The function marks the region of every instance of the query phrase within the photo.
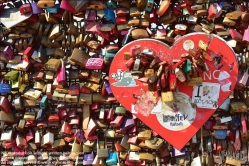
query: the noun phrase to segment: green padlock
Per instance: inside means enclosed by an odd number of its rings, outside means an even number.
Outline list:
[[[15,71],[13,70],[9,72],[4,76],[4,79],[11,81],[16,81],[19,75],[19,71]]]
[[[184,74],[185,73],[189,73],[187,72],[191,71],[191,61],[188,59],[187,59],[184,64],[183,67]]]
[[[106,50],[105,54],[105,58],[104,56],[105,61],[110,62],[112,61],[116,54],[116,52],[107,52]]]
[[[117,108],[116,106],[115,113],[115,114],[119,114],[124,115],[126,114],[126,109],[124,107],[120,106],[118,106]]]

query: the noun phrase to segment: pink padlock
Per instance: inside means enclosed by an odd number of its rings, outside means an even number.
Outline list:
[[[13,49],[9,46],[6,46],[3,52],[6,59],[11,60],[14,58],[14,53]]]
[[[161,36],[166,36],[166,28],[165,30],[162,26],[160,29],[158,28],[157,27],[156,36],[163,37]]]
[[[248,73],[249,66],[246,71],[243,75],[240,81],[239,80],[239,84],[242,84],[240,85],[245,86],[247,82],[249,76]]]
[[[132,56],[136,56],[140,54],[141,52],[141,45],[134,45],[136,46],[132,46],[130,49],[130,55]]]
[[[95,21],[97,16],[97,12],[94,10],[90,10],[87,16],[87,20],[88,22]]]
[[[93,102],[91,105],[91,111],[95,111],[99,109],[100,107],[100,103],[96,102]]]
[[[66,71],[64,66],[64,62],[61,58],[61,65],[62,65],[60,69],[58,70],[56,79],[58,83],[62,83],[66,82]]]
[[[245,42],[249,42],[249,28],[248,28],[244,31],[243,40]]]
[[[75,13],[76,11],[75,12],[75,8],[72,7],[68,1],[69,0],[62,0],[60,4],[60,8],[61,8],[70,12]]]
[[[237,41],[242,41],[242,35],[240,33],[233,29],[230,29],[229,31],[232,38],[233,39]]]
[[[135,135],[132,136],[131,135],[127,141],[127,143],[132,144],[136,144],[138,139],[137,140],[137,136]]]
[[[87,61],[87,62],[85,66],[86,70],[87,69],[99,70],[100,68],[100,70],[104,68],[104,59],[100,58],[89,58]]]

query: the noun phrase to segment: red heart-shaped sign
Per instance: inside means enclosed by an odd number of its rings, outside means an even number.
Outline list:
[[[238,65],[232,48],[228,46],[224,40],[214,35],[209,35],[202,33],[193,33],[182,37],[175,42],[171,47],[159,41],[151,39],[141,39],[130,43],[123,47],[116,55],[110,67],[109,76],[110,85],[114,95],[117,99],[126,109],[130,111],[152,129],[176,148],[180,150],[212,115],[215,111],[229,96],[233,90],[236,84],[238,72]],[[149,87],[155,85],[156,89],[160,82],[150,83],[146,82],[148,78],[138,70],[147,62],[142,62],[143,56],[148,55],[160,58],[154,75],[157,75],[161,64],[165,73],[165,66],[169,68],[169,76],[164,79],[168,82],[172,79],[171,74],[178,77],[176,90],[172,92],[168,90],[160,89],[153,91]],[[187,69],[187,61],[191,52],[189,50],[198,50],[197,48],[201,49],[201,57],[203,59],[206,71],[198,70],[199,76],[191,76],[187,81],[181,82],[182,77],[177,74],[179,69],[186,68],[185,76],[191,72],[196,68]],[[130,52],[131,48],[140,48],[137,53],[131,51],[132,54],[138,55],[131,63],[133,67],[129,69],[127,61],[127,52]],[[194,63],[195,60],[190,58],[191,62],[190,66],[197,66]],[[153,64],[150,63],[145,69],[153,68]],[[183,60],[183,55],[188,55],[188,58]],[[181,65],[177,65],[180,60],[184,61]],[[193,54],[199,55],[198,51]],[[150,77],[153,79],[153,73]],[[198,85],[195,81],[199,81]],[[157,77],[157,79],[163,80]],[[200,79],[202,82],[200,85]]]

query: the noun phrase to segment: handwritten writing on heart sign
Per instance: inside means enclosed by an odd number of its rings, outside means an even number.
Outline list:
[[[184,146],[209,118],[222,103],[228,98],[236,84],[238,72],[238,65],[236,61],[235,54],[230,46],[227,45],[225,41],[217,36],[211,35],[207,35],[203,33],[194,33],[182,37],[175,42],[171,47],[159,41],[151,39],[142,39],[131,42],[122,48],[116,55],[111,65],[109,73],[110,83],[113,93],[122,106],[134,114],[145,123],[153,130],[179,150]],[[183,59],[183,55],[189,54],[190,50],[198,50],[203,43],[206,44],[205,53],[202,52],[206,71],[200,70],[194,74],[193,68],[184,75],[188,74],[192,76],[190,80],[182,82],[185,77],[180,77],[177,73],[177,67],[187,71],[187,60]],[[137,65],[135,71],[127,66],[129,59],[124,58],[124,54],[126,54],[135,46],[139,46],[141,50],[140,55],[134,56],[134,61],[133,66]],[[166,73],[166,67],[169,68],[167,77],[165,79],[167,84],[166,88],[161,88],[165,85],[159,86],[159,78],[162,82],[161,74],[158,71],[160,65],[153,65],[153,60],[157,59],[156,63],[163,64],[163,73]],[[177,76],[176,89],[172,90],[168,89],[173,85],[174,74]],[[144,55],[153,57],[147,65],[143,60]],[[145,77],[143,69],[145,67],[146,73],[151,77]],[[178,66],[174,67],[179,61],[180,64],[182,60],[184,62]],[[155,69],[154,73],[151,74],[149,69]],[[154,79],[158,80],[152,83],[148,82]],[[192,66],[193,64],[194,59],[190,59]],[[160,78],[155,77],[158,74]]]

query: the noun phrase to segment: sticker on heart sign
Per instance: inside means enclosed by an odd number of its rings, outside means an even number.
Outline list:
[[[166,43],[151,39],[140,39],[129,43],[119,50],[112,62],[109,72],[109,80],[113,94],[120,103],[128,110],[145,123],[153,130],[179,150],[183,149],[182,148],[229,96],[234,88],[237,80],[238,70],[238,64],[236,60],[234,51],[224,40],[217,36],[200,33],[193,33],[179,38],[170,48]]]

